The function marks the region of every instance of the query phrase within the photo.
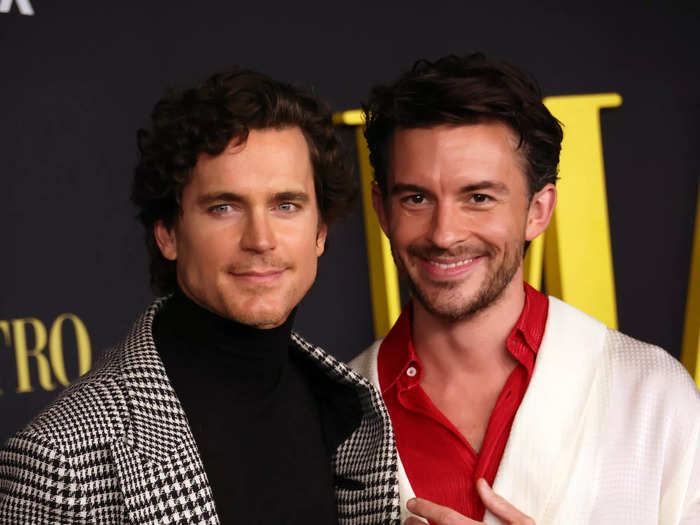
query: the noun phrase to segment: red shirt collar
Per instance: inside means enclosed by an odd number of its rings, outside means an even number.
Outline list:
[[[397,383],[401,389],[407,389],[420,383],[423,375],[423,368],[414,348],[411,331],[412,319],[411,299],[407,302],[399,318],[387,335],[381,345],[378,357],[378,373],[381,390],[383,394]],[[516,360],[527,370],[528,378],[532,375],[535,359],[543,337],[548,313],[548,297],[524,282],[525,300],[522,312],[506,341],[506,347]]]

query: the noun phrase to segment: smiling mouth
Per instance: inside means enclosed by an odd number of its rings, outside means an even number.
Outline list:
[[[465,259],[450,263],[441,263],[436,261],[430,260],[425,261],[432,265],[442,269],[450,269],[459,267],[464,266],[472,262],[475,259],[471,258],[469,259]]]
[[[420,257],[418,259],[425,270],[431,277],[438,278],[449,278],[460,277],[468,272],[482,259],[482,255],[476,257],[468,258],[449,261],[450,262]]]

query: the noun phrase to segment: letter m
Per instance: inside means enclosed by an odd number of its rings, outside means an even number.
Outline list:
[[[19,11],[22,15],[34,15],[34,11],[32,6],[29,0],[0,0],[0,13],[8,13],[12,6],[13,2],[16,3],[17,7]]]

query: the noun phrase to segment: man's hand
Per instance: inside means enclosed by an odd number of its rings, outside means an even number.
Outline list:
[[[486,508],[502,521],[504,525],[535,525],[534,520],[521,512],[502,497],[494,492],[483,478],[477,481],[477,490]],[[434,503],[424,499],[416,498],[407,501],[407,507],[411,512],[428,520],[435,525],[476,525],[484,523],[475,521],[464,516],[452,509]],[[412,517],[405,521],[403,525],[425,525],[417,519]]]

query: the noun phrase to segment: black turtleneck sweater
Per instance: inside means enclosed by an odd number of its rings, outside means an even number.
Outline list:
[[[355,393],[332,382],[305,356],[291,347],[290,336],[294,313],[280,327],[263,330],[222,318],[199,306],[178,290],[157,315],[153,330],[156,346],[163,361],[169,378],[186,414],[201,455],[222,524],[337,523],[330,458],[335,449],[352,431],[359,422],[359,407]]]

